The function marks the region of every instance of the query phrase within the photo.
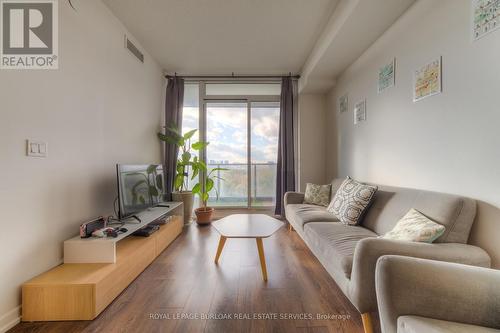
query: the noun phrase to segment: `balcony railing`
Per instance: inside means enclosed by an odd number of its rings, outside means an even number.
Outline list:
[[[250,196],[250,202],[251,206],[258,207],[273,206],[275,202],[276,174],[276,163],[252,163],[250,166],[251,177],[250,194],[248,190],[248,165],[244,163],[209,163],[207,166],[209,171],[215,168],[223,168],[228,170],[214,172],[216,176],[214,188],[210,193],[209,205],[214,206],[247,206],[248,202],[248,196]],[[219,195],[217,200],[216,189]],[[190,183],[189,188],[193,187]]]

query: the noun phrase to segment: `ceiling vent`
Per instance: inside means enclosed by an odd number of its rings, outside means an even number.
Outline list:
[[[129,40],[127,36],[125,36],[125,46],[137,59],[143,63],[144,63],[144,54],[134,45],[132,41]]]

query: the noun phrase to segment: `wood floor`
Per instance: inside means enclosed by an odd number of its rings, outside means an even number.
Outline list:
[[[271,237],[263,240],[269,278],[267,283],[263,282],[255,239],[229,239],[224,248],[218,265],[213,264],[219,237],[218,233],[211,227],[200,227],[193,224],[185,228],[180,237],[168,248],[94,321],[29,323],[21,323],[8,332],[181,332],[287,332],[363,332],[360,316],[296,233],[290,232],[284,227]],[[208,314],[230,317],[232,319],[202,318]],[[235,319],[235,314],[241,316],[241,320]],[[286,315],[292,319],[285,320]]]

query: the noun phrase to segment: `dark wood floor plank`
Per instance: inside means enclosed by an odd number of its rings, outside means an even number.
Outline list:
[[[193,224],[184,230],[181,236],[168,248],[99,316],[93,321],[21,323],[9,331],[13,333],[28,332],[60,333],[75,332],[207,332],[213,333],[236,332],[301,332],[321,333],[326,332],[363,332],[359,314],[297,234],[282,227],[274,236],[264,240],[264,248],[267,264],[268,282],[263,282],[256,244],[254,239],[228,239],[217,266],[214,261],[219,235],[212,227],[201,227]],[[346,320],[335,320],[315,317],[319,314],[351,316]],[[232,316],[231,320],[221,320],[209,315]],[[238,211],[232,210],[219,212],[220,216]],[[194,319],[186,319],[184,315],[198,316]],[[276,320],[269,319],[273,315],[278,316]]]

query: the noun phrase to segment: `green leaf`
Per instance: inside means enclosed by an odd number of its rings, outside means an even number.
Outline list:
[[[189,140],[197,131],[197,129],[193,129],[195,130],[192,130],[188,132],[183,135],[184,140]]]
[[[211,191],[212,190],[214,186],[214,182],[213,179],[209,178],[206,181],[205,190],[207,193]]]
[[[167,136],[164,134],[160,132],[157,132],[157,136],[160,140],[165,141],[167,140]]]
[[[192,191],[193,193],[198,194],[200,193],[201,186],[200,183],[198,183],[193,187]]]
[[[205,204],[208,200],[209,198],[208,192],[207,194],[206,192],[202,194],[202,200]]]
[[[180,130],[178,128],[175,124],[172,123],[170,124],[166,127],[168,131],[172,132],[178,136],[181,136]]]
[[[194,180],[197,175],[198,177],[199,171],[198,167],[193,167],[193,171],[192,173],[191,180]]]
[[[168,136],[162,133],[157,133],[158,137],[161,141],[165,141],[167,143],[171,144],[178,145],[178,139],[176,137]]]
[[[141,195],[139,198],[140,203],[144,205],[145,203],[145,198]]]
[[[201,142],[196,142],[191,145],[191,146],[194,150],[198,150],[198,151],[203,149],[203,148],[207,147],[209,143],[200,141]]]
[[[200,161],[199,160],[198,165],[199,169],[202,171],[207,171],[207,167],[205,163],[206,162]]]
[[[184,179],[184,175],[182,174],[177,174],[175,178],[174,185],[174,186],[176,190],[180,190],[182,188]]]
[[[191,153],[190,153],[186,151],[187,152],[185,152],[182,154],[182,158],[183,162],[187,163],[188,162],[190,161],[191,157]]]

